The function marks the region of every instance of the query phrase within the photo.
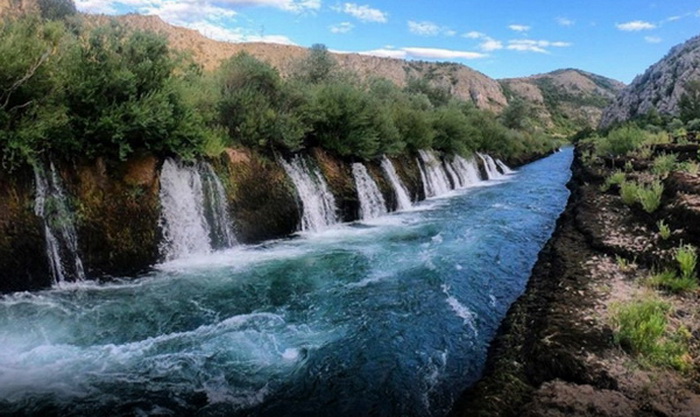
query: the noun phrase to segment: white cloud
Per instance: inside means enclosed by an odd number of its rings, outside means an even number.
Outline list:
[[[76,0],[75,2],[76,6],[79,11],[87,13],[100,14],[115,14],[118,12],[113,8],[111,0]]]
[[[564,27],[573,26],[575,23],[576,22],[572,20],[565,17],[558,17],[557,19],[556,17],[556,22],[561,26],[566,26]]]
[[[636,21],[632,21],[620,24],[616,24],[617,29],[624,31],[638,31],[655,29],[656,25],[649,22],[637,20]]]
[[[139,7],[138,12],[149,15],[156,15],[168,22],[182,25],[193,22],[215,20],[219,21],[223,18],[231,18],[237,14],[232,10],[214,6],[207,4],[198,4],[190,2],[162,2],[160,5]],[[210,16],[216,16],[216,19],[210,19]]]
[[[362,55],[367,55],[387,58],[404,59],[406,58],[407,54],[404,50],[388,49],[377,49],[373,50],[358,53]]]
[[[409,21],[407,22],[410,32],[422,36],[436,36],[441,32],[441,28],[436,24],[431,22],[425,21],[421,22]]]
[[[320,9],[321,5],[321,0],[244,0],[217,0],[216,3],[221,4],[225,4],[235,6],[250,7],[256,6],[277,8],[282,10],[294,12],[300,12]],[[163,1],[161,0],[153,0],[156,1]]]
[[[658,43],[662,42],[662,40],[660,37],[654,36],[645,36],[644,38],[647,43],[657,44]]]
[[[332,33],[340,34],[349,33],[354,27],[353,23],[347,22],[343,22],[338,24],[330,26],[329,28]]]
[[[491,38],[486,38],[479,46],[481,50],[488,52],[503,49],[504,47],[502,42]]]
[[[555,42],[544,40],[516,39],[518,40],[510,40],[506,49],[524,52],[532,52],[548,54],[549,52],[546,48],[555,47],[559,47],[559,48],[572,46],[572,44],[567,42],[555,41]]]
[[[508,28],[514,31],[519,32],[526,32],[530,30],[531,28],[530,26],[517,24],[511,24],[513,25],[509,25]]]
[[[471,39],[478,39],[486,37],[486,36],[484,33],[476,31],[472,31],[462,35],[463,37]]]
[[[408,48],[401,48],[410,56],[416,58],[441,59],[477,59],[486,57],[489,55],[477,52],[453,50],[434,48],[427,48],[412,47]]]
[[[345,3],[341,6],[333,7],[334,10],[351,15],[361,21],[366,22],[371,22],[384,23],[388,22],[388,14],[378,9],[372,8],[366,4],[361,6],[355,3]]]
[[[421,36],[434,36],[441,35],[449,37],[455,36],[457,32],[447,27],[440,26],[432,22],[426,21],[419,22],[413,21],[408,21],[407,23],[410,32]]]

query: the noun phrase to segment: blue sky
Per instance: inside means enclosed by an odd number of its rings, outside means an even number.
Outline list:
[[[459,62],[495,78],[520,77],[565,68],[578,68],[629,83],[633,77],[664,56],[671,47],[700,33],[700,0],[509,0],[505,1],[471,0],[406,0],[400,1],[376,0],[343,2],[331,0],[76,0],[79,10],[92,13],[119,14],[131,12],[157,15],[170,23],[195,29],[212,38],[234,42],[259,41],[294,44],[307,47],[315,43],[325,44],[331,51],[352,52],[408,59]]]

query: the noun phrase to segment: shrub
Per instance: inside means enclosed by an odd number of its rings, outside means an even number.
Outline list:
[[[639,187],[636,182],[624,181],[620,186],[620,195],[623,203],[629,206],[633,205],[634,203],[638,201],[638,193]]]
[[[641,204],[643,209],[648,213],[652,213],[658,209],[661,203],[661,199],[664,188],[660,181],[655,181],[648,186],[642,186],[638,187],[637,192],[638,200]]]
[[[652,365],[667,366],[682,370],[688,369],[690,365],[687,360],[687,341],[680,334],[674,335],[668,334],[668,323],[667,316],[670,310],[670,305],[655,298],[649,297],[631,301],[614,307],[612,320],[615,341],[625,350],[637,356]]]
[[[677,156],[674,154],[665,154],[658,157],[654,159],[652,167],[652,172],[657,175],[664,177],[666,176],[675,169],[677,162]]]
[[[626,177],[624,172],[618,170],[605,179],[605,183],[601,187],[601,191],[605,192],[609,190],[614,184],[618,186],[625,182]]]
[[[609,132],[607,136],[599,142],[597,149],[599,154],[608,154],[614,156],[624,155],[640,147],[645,139],[645,132],[635,125],[630,124],[615,129]]]
[[[675,294],[696,290],[698,286],[697,280],[693,277],[679,277],[674,271],[668,270],[653,275],[646,280],[647,285],[653,288],[665,290]]]

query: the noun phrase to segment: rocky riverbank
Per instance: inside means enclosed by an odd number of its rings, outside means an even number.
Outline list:
[[[673,172],[663,182],[665,187],[660,209],[650,214],[635,205],[624,205],[615,186],[603,192],[605,180],[619,167],[628,167],[627,178],[641,178],[648,174],[650,161],[632,157],[597,164],[586,147],[578,147],[572,168],[571,195],[567,208],[558,221],[554,234],[541,253],[526,291],[511,308],[491,348],[484,377],[462,397],[452,413],[456,416],[700,416],[700,387],[698,383],[698,358],[700,334],[700,311],[697,288],[681,293],[674,293],[650,284],[650,276],[665,268],[673,268],[676,249],[681,243],[698,245],[700,237],[696,232],[700,211],[696,202],[700,194],[697,174]],[[651,299],[669,307],[665,313],[666,331],[658,343],[672,343],[681,351],[673,363],[661,365],[620,342],[618,315],[621,307],[643,299]],[[690,158],[686,145],[670,145],[653,150],[649,160],[656,155],[674,153],[679,161]],[[662,218],[670,225],[671,235],[662,238],[657,225]],[[696,159],[697,145],[692,145],[692,157]]]

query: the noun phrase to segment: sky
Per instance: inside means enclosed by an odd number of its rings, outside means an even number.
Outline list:
[[[362,0],[347,2],[331,0],[75,0],[79,10],[90,13],[116,14],[135,13],[159,16],[168,23],[195,29],[213,39],[235,42],[259,41],[297,45],[305,47],[320,43],[335,52],[356,53],[415,60],[458,62],[496,79],[526,76],[566,68],[575,68],[595,73],[627,83],[665,55],[671,47],[700,34],[700,0],[400,0]]]

